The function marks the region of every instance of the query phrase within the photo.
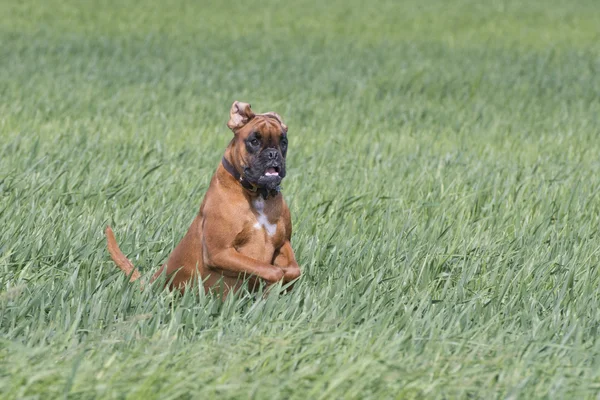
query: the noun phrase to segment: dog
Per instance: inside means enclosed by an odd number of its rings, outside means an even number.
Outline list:
[[[205,291],[223,290],[223,295],[238,291],[246,281],[249,291],[257,291],[261,287],[268,287],[280,281],[290,289],[301,274],[291,244],[292,226],[290,212],[280,190],[280,184],[286,175],[287,135],[288,128],[279,115],[273,112],[255,114],[248,103],[234,101],[227,126],[233,131],[233,136],[210,183],[197,215],[185,235],[162,266],[152,277],[151,282],[166,273],[169,289],[183,291],[198,278],[202,280]],[[120,250],[111,227],[107,225],[106,232],[108,252],[115,263],[133,282],[140,278],[140,272]]]

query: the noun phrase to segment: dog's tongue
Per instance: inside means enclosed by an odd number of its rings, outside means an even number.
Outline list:
[[[278,172],[274,169],[276,168],[271,167],[267,169],[265,173],[266,176],[278,175]]]

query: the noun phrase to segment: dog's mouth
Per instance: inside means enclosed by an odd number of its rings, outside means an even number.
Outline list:
[[[275,167],[271,167],[267,168],[264,174],[266,176],[279,176],[280,168],[276,166]]]

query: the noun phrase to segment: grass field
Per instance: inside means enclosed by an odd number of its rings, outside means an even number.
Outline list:
[[[0,1],[0,399],[53,398],[209,399],[214,398],[299,399],[595,398],[600,391],[600,3],[594,0],[560,1],[319,1],[211,2],[176,0],[150,2],[53,0],[28,2]],[[102,229],[111,223],[123,250],[145,274],[151,274],[186,232],[231,135],[225,124],[232,100],[249,101],[257,112],[278,111],[289,126],[290,147],[284,191],[293,215],[295,252],[305,275],[291,294],[258,299],[243,293],[224,302],[203,294],[173,295],[155,285],[139,292],[108,259]]]

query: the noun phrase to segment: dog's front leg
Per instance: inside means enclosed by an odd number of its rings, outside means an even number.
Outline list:
[[[226,276],[237,277],[244,274],[257,276],[270,284],[280,281],[284,278],[284,271],[279,267],[264,263],[242,254],[233,248],[229,248],[208,256],[208,267],[218,271]]]
[[[273,261],[274,265],[279,267],[283,270],[284,274],[283,282],[288,283],[293,281],[300,277],[301,273],[299,266],[295,258],[295,256],[289,240],[286,240],[283,245],[276,254]],[[291,289],[292,285],[287,289]]]

